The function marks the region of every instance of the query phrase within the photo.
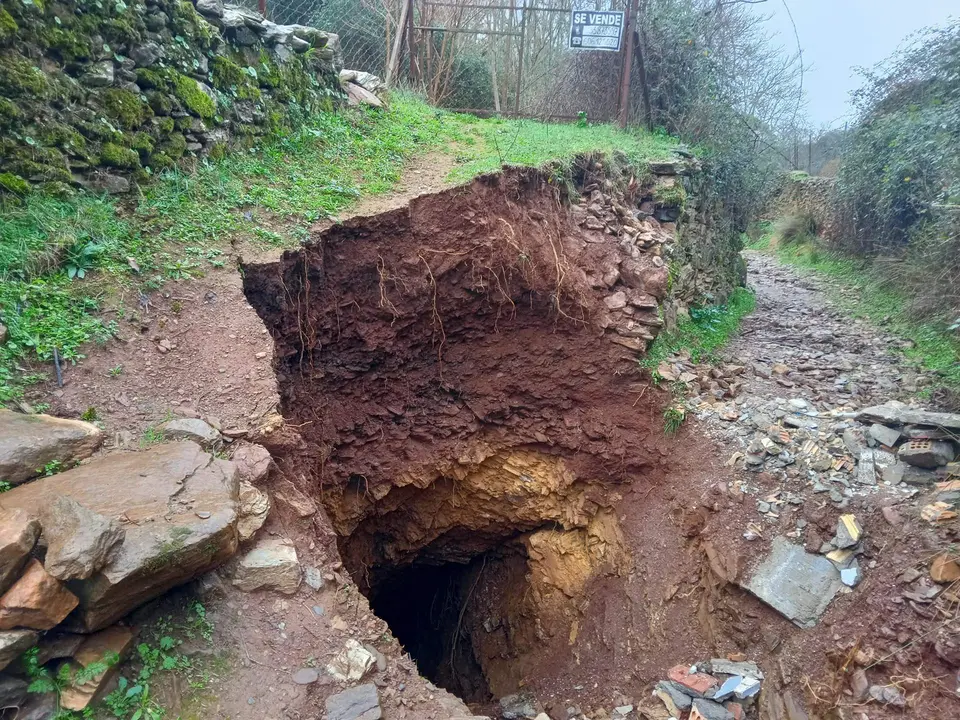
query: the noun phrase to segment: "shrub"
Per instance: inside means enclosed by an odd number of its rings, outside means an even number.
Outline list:
[[[817,227],[815,219],[809,214],[801,213],[782,217],[776,221],[773,231],[773,243],[780,245],[815,239],[817,235]]]

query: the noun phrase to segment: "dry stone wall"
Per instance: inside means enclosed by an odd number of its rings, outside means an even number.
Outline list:
[[[22,195],[34,188],[53,194],[67,194],[77,185],[109,192],[126,192],[131,184],[191,158],[221,155],[232,146],[249,146],[260,136],[296,125],[311,112],[331,108],[343,99],[339,81],[339,40],[336,35],[301,25],[281,26],[265,20],[259,14],[212,0],[91,0],[1,0],[0,17],[0,192]]]
[[[837,198],[835,178],[811,176],[801,173],[791,173],[784,176],[779,188],[772,198],[767,210],[766,215],[772,219],[779,217],[794,215],[804,215],[812,218],[820,235],[828,239],[839,239],[842,229],[841,206]]]

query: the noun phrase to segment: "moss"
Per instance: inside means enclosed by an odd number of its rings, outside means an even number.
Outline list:
[[[154,149],[154,140],[145,132],[139,132],[134,134],[130,141],[130,147],[140,153],[141,157],[150,155]]]
[[[175,33],[193,39],[192,44],[203,50],[211,48],[214,35],[213,28],[208,22],[197,13],[193,3],[188,0],[176,0],[171,8],[172,23]]]
[[[65,62],[72,62],[90,59],[92,53],[90,40],[81,34],[70,29],[53,26],[45,29],[42,34],[43,39],[51,49]]]
[[[169,117],[161,117],[163,118],[158,118],[156,126],[158,131],[161,135],[167,135],[173,132],[175,128],[174,118]]]
[[[63,200],[67,200],[73,198],[76,194],[73,188],[68,183],[58,181],[52,182],[45,182],[38,186],[38,191],[44,195],[54,197]]]
[[[97,141],[106,142],[121,142],[123,138],[123,134],[108,125],[105,121],[80,119],[82,120],[75,120],[73,124],[86,138]]]
[[[26,177],[34,182],[63,182],[68,183],[72,181],[72,176],[64,164],[50,164],[29,159],[18,159],[9,164],[11,170],[17,174]]]
[[[186,151],[187,142],[184,135],[180,133],[172,133],[161,146],[160,150],[174,159],[181,158]]]
[[[175,163],[174,159],[165,152],[161,151],[155,153],[149,158],[149,162],[147,163],[155,173],[174,167]]]
[[[141,87],[148,89],[164,89],[170,85],[165,72],[150,69],[142,68],[136,70],[137,82]]]
[[[7,125],[18,118],[20,114],[16,104],[5,98],[0,98],[0,126]]]
[[[140,167],[140,162],[138,154],[133,149],[126,148],[114,143],[105,143],[101,150],[101,162],[108,166],[127,169]]]
[[[215,87],[222,90],[227,90],[234,86],[238,86],[244,83],[250,76],[246,74],[239,64],[228,58],[223,56],[216,56],[210,62],[210,66],[213,82]]]
[[[114,48],[118,48],[140,42],[142,38],[141,34],[131,21],[126,18],[112,18],[100,21],[99,31],[107,42]]]
[[[173,76],[173,94],[184,106],[191,113],[205,119],[212,118],[216,112],[216,107],[212,99],[203,91],[195,80],[176,72]]]
[[[9,55],[0,58],[0,92],[6,96],[46,97],[49,85],[46,77],[41,70],[30,62],[18,55]]]
[[[57,147],[68,151],[83,152],[86,147],[86,139],[78,132],[74,128],[58,123],[52,123],[42,127],[38,134],[39,138],[46,146]]]
[[[225,143],[216,143],[210,148],[209,155],[210,159],[215,161],[222,160],[226,155],[227,149]]]
[[[4,42],[15,37],[19,29],[19,27],[12,15],[4,8],[0,8],[0,42]]]
[[[135,93],[127,90],[112,88],[103,92],[102,96],[104,109],[109,116],[117,120],[121,126],[127,129],[134,129],[139,127],[154,114],[148,104]]]
[[[239,99],[250,100],[259,100],[261,96],[260,90],[253,77],[237,63],[227,57],[217,56],[211,62],[211,69],[214,87],[228,93]]]
[[[150,107],[157,115],[169,115],[173,110],[173,104],[167,93],[160,91],[148,91],[147,96]]]
[[[20,196],[24,196],[30,192],[30,184],[20,176],[7,172],[2,172],[0,175],[0,191]]]
[[[653,197],[656,203],[668,207],[684,207],[687,198],[687,194],[684,188],[678,181],[671,185],[660,185],[656,186],[653,193]]]

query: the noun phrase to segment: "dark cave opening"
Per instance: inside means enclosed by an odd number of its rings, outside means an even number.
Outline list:
[[[416,563],[393,569],[371,588],[368,595],[372,610],[387,623],[395,637],[416,662],[420,673],[436,685],[445,689],[469,703],[486,703],[493,697],[474,651],[471,635],[462,625],[467,604],[476,600],[475,594],[479,588],[481,575],[488,558],[480,556],[465,564],[454,562],[435,564]]]

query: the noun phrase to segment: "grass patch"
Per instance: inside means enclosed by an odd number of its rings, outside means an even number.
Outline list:
[[[201,276],[211,268],[223,267],[232,242],[243,241],[271,247],[292,247],[306,239],[308,226],[322,218],[334,218],[364,195],[389,192],[400,178],[406,159],[415,154],[439,149],[454,154],[458,163],[450,179],[464,180],[507,163],[540,166],[585,152],[618,150],[635,161],[668,157],[673,138],[636,131],[624,132],[610,125],[552,124],[523,120],[485,120],[434,109],[415,96],[398,92],[388,112],[365,109],[316,114],[302,129],[270,140],[258,148],[199,163],[193,171],[167,170],[136,199],[101,197],[82,191],[65,200],[34,193],[23,199],[6,199],[0,205],[0,320],[7,328],[7,341],[0,346],[0,403],[20,397],[24,386],[44,378],[30,370],[41,363],[51,370],[55,351],[64,363],[78,362],[87,343],[108,340],[116,331],[115,323],[104,321],[102,311],[113,308],[122,317],[121,293],[132,299],[158,288],[166,281]]]
[[[827,290],[833,300],[854,317],[862,318],[890,333],[912,341],[913,347],[903,349],[904,356],[920,367],[938,374],[942,379],[942,384],[953,389],[960,389],[960,343],[944,324],[918,321],[909,314],[910,298],[897,289],[895,281],[876,269],[869,260],[853,258],[823,249],[810,240],[778,245],[768,227],[761,235],[746,244],[749,248],[774,254],[783,262],[806,272],[815,273],[828,277],[836,282]]]
[[[679,321],[676,330],[659,334],[646,355],[641,361],[641,366],[653,372],[655,376],[657,366],[670,356],[686,349],[695,363],[716,361],[716,351],[723,347],[737,330],[743,317],[749,314],[754,310],[756,303],[754,294],[750,289],[740,287],[734,290],[726,304],[701,308],[691,308],[689,318],[684,318]]]
[[[594,125],[545,123],[524,119],[497,119],[481,120],[460,116],[460,121],[467,144],[458,149],[459,167],[452,172],[451,179],[459,181],[467,180],[479,174],[498,170],[503,164],[540,167],[557,160],[569,159],[580,154],[596,151],[608,153],[616,150],[624,154],[630,161],[638,163],[671,157],[671,151],[678,143],[678,139],[662,134],[652,134],[638,129],[624,130],[609,124]]]

